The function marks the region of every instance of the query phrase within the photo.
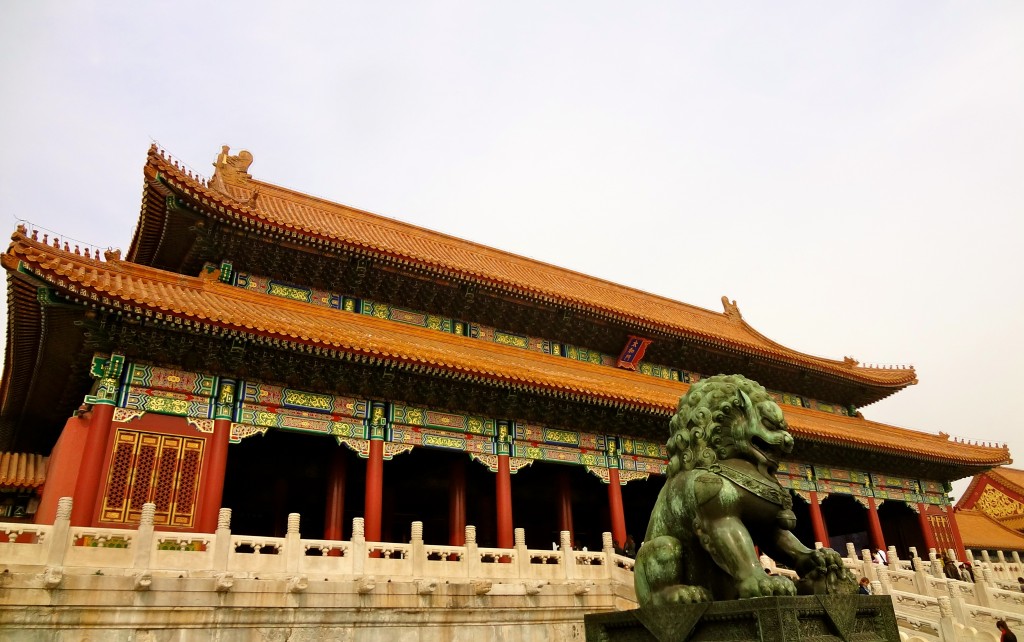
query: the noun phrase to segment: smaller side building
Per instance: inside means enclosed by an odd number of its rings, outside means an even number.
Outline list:
[[[965,548],[975,551],[985,551],[1024,552],[1024,470],[1015,469],[1002,466],[974,476],[968,488],[957,503],[955,509]]]

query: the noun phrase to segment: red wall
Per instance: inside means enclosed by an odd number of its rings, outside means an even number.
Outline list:
[[[35,515],[35,524],[52,524],[55,519],[58,500],[62,497],[73,497],[89,427],[89,418],[70,417],[67,421],[50,455],[40,504]]]

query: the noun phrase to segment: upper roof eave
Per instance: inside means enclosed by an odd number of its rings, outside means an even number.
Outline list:
[[[866,368],[851,360],[840,361],[808,355],[792,350],[758,333],[737,314],[722,314],[495,249],[362,210],[341,205],[261,181],[247,179],[244,188],[235,183],[222,184],[223,193],[183,169],[154,147],[148,155],[147,176],[152,181],[161,176],[163,185],[203,207],[207,215],[222,217],[251,227],[255,232],[303,240],[311,244],[334,245],[386,256],[430,270],[559,305],[582,309],[657,332],[674,335],[784,364],[810,369],[826,376],[886,391],[879,399],[918,382],[913,368]],[[129,258],[136,257],[138,235],[127,253]],[[255,208],[242,201],[252,201],[253,194],[259,194]]]

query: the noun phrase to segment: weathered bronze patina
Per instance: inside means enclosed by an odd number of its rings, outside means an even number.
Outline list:
[[[780,456],[791,451],[794,444],[781,410],[762,385],[738,375],[719,375],[698,381],[680,401],[670,424],[668,479],[652,512],[645,540],[636,557],[635,588],[640,606],[802,594],[853,594],[857,588],[854,577],[844,567],[840,555],[831,549],[809,549],[791,532],[796,523],[789,492],[774,478]],[[765,574],[754,547],[797,572],[800,579],[795,583],[785,576]]]

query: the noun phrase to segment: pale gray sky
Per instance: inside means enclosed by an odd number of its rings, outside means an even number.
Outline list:
[[[737,300],[746,320],[766,335],[796,350],[837,359],[850,354],[862,362],[916,365],[921,384],[863,410],[868,418],[922,431],[1009,444],[1013,454],[1024,453],[1020,404],[1024,353],[1024,266],[1024,3],[1016,2],[588,2],[377,2],[373,3],[5,2],[0,6],[0,218],[12,232],[18,217],[96,246],[126,247],[139,212],[144,154],[152,139],[205,176],[222,144],[253,152],[255,177],[718,311],[722,294]]]

